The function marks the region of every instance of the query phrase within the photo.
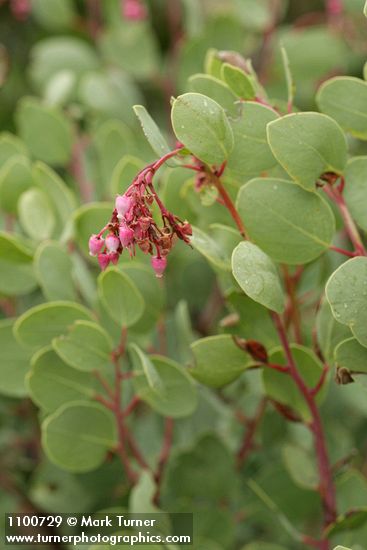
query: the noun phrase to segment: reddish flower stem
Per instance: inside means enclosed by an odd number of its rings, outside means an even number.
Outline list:
[[[262,419],[265,412],[267,403],[267,399],[263,398],[260,402],[253,418],[246,421],[247,429],[241,446],[237,454],[237,467],[239,468],[243,465],[252,449],[254,445],[254,440],[257,429]]]
[[[290,369],[290,373],[300,392],[304,398],[311,414],[312,420],[309,427],[313,434],[317,459],[319,474],[319,490],[323,504],[324,512],[324,525],[327,526],[335,520],[336,516],[336,502],[335,489],[332,476],[332,472],[326,447],[325,437],[319,412],[312,390],[308,388],[300,374],[295,363],[282,320],[278,314],[270,312],[286,357],[287,362]],[[326,540],[323,548],[328,549],[328,544]]]
[[[296,292],[296,282],[289,272],[288,268],[285,264],[283,267],[284,280],[290,303],[290,318],[292,322],[294,331],[295,340],[298,344],[302,344],[302,339],[301,322],[299,310],[299,305]]]
[[[157,485],[157,489],[154,498],[154,502],[158,504],[160,493],[160,487],[165,467],[169,457],[172,445],[173,440],[173,436],[174,422],[172,418],[166,418],[165,421],[164,430],[163,443],[160,455],[158,461],[157,469],[154,475],[155,480]]]
[[[243,223],[241,218],[238,213],[234,203],[220,180],[217,176],[215,179],[215,184],[223,201],[224,205],[225,205],[237,226],[240,233],[245,240],[247,239],[246,231]]]
[[[124,417],[125,417],[131,414],[131,413],[137,406],[140,402],[140,398],[136,395],[135,395],[130,402],[125,408],[122,413]]]
[[[311,391],[312,396],[316,396],[317,394],[321,389],[326,379],[326,377],[329,371],[329,366],[326,364],[324,364],[323,370],[319,379],[319,380],[316,385]]]
[[[367,252],[362,241],[360,234],[356,225],[350,213],[346,203],[342,194],[337,188],[332,187],[329,185],[325,185],[323,188],[325,192],[329,197],[337,206],[344,222],[345,228],[350,240],[354,247],[355,251],[355,255],[359,255],[366,256]]]
[[[339,253],[346,256],[350,257],[354,257],[356,256],[355,252],[354,252],[331,245],[329,248],[331,250]]]

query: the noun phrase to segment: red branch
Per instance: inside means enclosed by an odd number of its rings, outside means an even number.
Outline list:
[[[279,315],[271,311],[272,318],[285,354],[288,365],[290,369],[290,373],[300,392],[304,398],[310,411],[312,418],[309,428],[313,432],[319,472],[319,491],[322,499],[324,510],[324,525],[327,526],[335,520],[336,516],[336,500],[331,468],[325,442],[325,437],[319,412],[315,400],[312,389],[310,390],[305,383],[298,370],[294,360],[283,323]],[[328,548],[327,541],[324,549]]]
[[[366,256],[367,252],[365,248],[360,235],[357,227],[350,213],[341,191],[337,188],[333,187],[329,185],[325,185],[323,188],[325,192],[329,197],[337,206],[343,219],[346,231],[354,247],[354,255],[359,255]]]
[[[266,409],[267,399],[263,398],[260,402],[253,418],[246,420],[246,425],[247,427],[244,439],[240,448],[237,455],[237,467],[239,468],[243,465],[252,449],[254,445],[254,438],[258,427],[262,419]]]
[[[157,485],[157,489],[154,498],[154,502],[158,504],[160,492],[160,487],[165,467],[167,462],[169,458],[170,453],[173,439],[173,434],[174,422],[172,418],[166,418],[164,430],[163,443],[160,455],[158,461],[157,469],[154,475],[155,480]]]

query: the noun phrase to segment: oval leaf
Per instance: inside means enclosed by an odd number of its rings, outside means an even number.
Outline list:
[[[77,400],[90,400],[96,392],[96,379],[90,374],[81,372],[67,365],[55,352],[52,348],[48,347],[42,349],[33,356],[31,364],[31,369],[27,377],[27,384],[32,400],[45,411],[49,412],[53,412],[66,403]]]
[[[367,347],[367,257],[358,257],[349,260],[342,264],[330,277],[326,285],[326,296],[329,302],[334,316],[339,323],[349,326],[356,338],[362,345]]]
[[[341,129],[333,119],[323,114],[309,112],[303,113],[290,114],[270,123],[268,127],[268,141],[274,155],[285,170],[298,184],[308,190],[316,190],[316,182],[323,173],[330,172],[342,175],[347,159],[347,147],[345,137]]]
[[[197,394],[195,386],[185,370],[177,363],[164,357],[156,356],[151,356],[149,359],[160,381],[161,388],[158,392],[148,383],[148,379],[144,374],[136,375],[133,380],[134,387],[137,395],[157,412],[162,415],[177,418],[188,416],[193,413],[197,405]]]
[[[116,446],[117,440],[115,421],[112,413],[99,404],[87,403],[76,401],[63,406],[45,420],[42,425],[42,444],[46,454],[53,463],[66,470],[78,473],[94,470],[104,462],[107,451]]]
[[[318,92],[316,98],[317,103],[321,111],[328,115],[337,121],[343,129],[359,139],[367,140],[367,83],[359,78],[351,77],[336,77],[323,83]]]
[[[244,223],[250,239],[272,258],[277,261],[290,264],[300,264],[310,262],[328,249],[333,237],[335,229],[335,221],[334,216],[328,204],[316,194],[307,192],[295,184],[285,180],[256,178],[250,181],[240,189],[237,200],[237,207]]]
[[[69,330],[67,334],[53,339],[52,344],[54,349],[61,359],[71,366],[82,371],[86,371],[101,370],[111,363],[111,353],[113,348],[113,344],[110,338],[103,328],[96,324],[88,321],[77,321]]]
[[[101,300],[110,316],[122,327],[128,327],[133,325],[139,320],[143,313],[145,305],[144,300],[141,294],[134,283],[129,278],[129,277],[115,268],[111,268],[99,275],[98,282],[98,289]]]
[[[250,366],[254,364],[253,359],[236,345],[231,335],[217,335],[198,340],[190,346],[195,359],[195,366],[190,369],[190,374],[200,382],[211,387],[221,387],[232,382],[236,379]]]
[[[195,93],[188,93],[178,97],[173,103],[171,115],[173,128],[177,139],[199,159],[209,164],[220,164],[227,159],[233,147],[233,134],[229,123],[223,108],[213,100],[201,94]]]
[[[73,324],[76,320],[93,320],[92,313],[83,306],[72,302],[52,302],[36,306],[28,310],[19,317],[14,326],[14,333],[19,342],[28,347],[35,348],[44,346],[49,344],[53,338],[67,332],[68,327]]]
[[[244,292],[255,301],[276,312],[282,313],[285,306],[285,299],[279,276],[276,267],[270,258],[259,248],[255,245],[249,242],[242,242],[234,249],[232,257],[232,271],[236,280]]]

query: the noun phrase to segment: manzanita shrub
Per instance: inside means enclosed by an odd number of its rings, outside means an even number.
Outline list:
[[[16,102],[15,131],[0,134],[0,202],[4,230],[0,234],[0,348],[1,438],[0,465],[1,511],[62,512],[193,512],[195,550],[364,549],[367,543],[366,423],[367,405],[367,84],[358,72],[367,53],[362,1],[326,1],[326,11],[301,17],[298,29],[278,25],[287,12],[286,2],[245,0],[238,2],[143,2],[136,0],[94,2],[9,0],[2,8],[5,22],[24,26],[32,46],[27,78],[34,92]],[[0,57],[4,128],[8,128],[12,101],[24,93],[24,75],[8,67],[6,50]],[[160,75],[163,57],[177,79]],[[145,94],[153,108],[154,118],[142,104]],[[290,3],[288,24],[299,9]],[[165,36],[165,16],[169,23],[169,37]]]

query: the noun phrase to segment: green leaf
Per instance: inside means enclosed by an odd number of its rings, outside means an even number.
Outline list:
[[[365,17],[367,17],[367,2],[366,0],[364,7],[363,14],[364,12]]]
[[[302,488],[316,491],[319,483],[319,478],[317,469],[314,458],[303,448],[295,444],[285,444],[282,450],[283,458],[286,467],[291,477],[296,484]]]
[[[341,129],[333,119],[323,114],[309,112],[292,114],[283,117],[268,124],[268,141],[274,155],[286,172],[301,186],[310,191],[316,190],[316,182],[323,173],[330,172],[342,175],[347,159],[347,147],[345,137]]]
[[[343,129],[359,139],[367,140],[367,132],[366,128],[367,120],[367,110],[366,106],[367,98],[367,83],[359,78],[351,77],[335,77],[323,83],[318,92],[316,98],[320,110],[337,121]]]
[[[20,196],[32,186],[32,175],[30,167],[30,163],[27,157],[20,155],[13,155],[1,166],[0,173],[0,205],[3,210],[14,215],[17,211],[17,204]]]
[[[349,328],[337,321],[333,315],[328,301],[324,299],[317,314],[316,321],[317,340],[327,363],[334,363],[334,351],[337,345],[344,340],[351,337],[351,332]]]
[[[0,132],[0,166],[2,167],[12,156],[19,155],[23,157],[28,157],[28,151],[24,143],[16,136],[8,132]]]
[[[234,277],[244,292],[255,301],[274,311],[281,313],[284,311],[285,303],[285,298],[277,269],[272,261],[262,250],[252,243],[248,242],[242,242],[233,250],[232,261],[232,269]]]
[[[255,89],[253,83],[251,79],[243,70],[228,63],[223,63],[221,66],[221,77],[235,94],[242,99],[250,100],[255,98]]]
[[[163,384],[161,379],[154,365],[148,356],[135,344],[129,345],[129,350],[135,372],[144,376],[147,382],[149,389],[159,394],[163,394],[164,390]]]
[[[143,297],[134,283],[130,280],[128,276],[123,273],[116,268],[110,268],[99,275],[98,284],[99,295],[101,300],[109,314],[121,327],[128,327],[133,325],[139,320],[143,313],[145,305]]]
[[[199,339],[190,346],[195,359],[195,366],[190,369],[190,374],[200,382],[211,387],[221,387],[226,385],[237,379],[247,368],[255,363],[250,356],[236,345],[231,335],[217,335]]]
[[[98,127],[93,136],[93,142],[97,153],[99,173],[102,189],[110,189],[112,174],[118,163],[125,154],[131,154],[135,153],[136,148],[134,135],[128,127],[123,123],[117,120],[112,119],[105,122]]]
[[[287,100],[288,108],[291,108],[293,105],[295,93],[295,85],[290,67],[290,63],[287,51],[282,45],[281,47],[281,53],[284,71],[287,87]]]
[[[132,490],[129,496],[129,514],[144,514],[159,513],[160,511],[158,507],[153,504],[154,497],[156,490],[156,485],[152,473],[148,471],[143,471],[137,483]]]
[[[55,352],[51,347],[45,347],[40,350],[32,357],[31,368],[27,377],[27,384],[30,395],[33,401],[46,412],[53,412],[66,403],[77,400],[91,400],[97,389],[96,379],[89,373],[83,373],[67,365]]]
[[[114,447],[117,443],[116,427],[112,413],[99,404],[85,403],[81,401],[75,401],[64,405],[46,419],[42,425],[42,444],[46,454],[53,463],[66,470],[79,473],[86,472],[96,469],[104,462],[107,451]]]
[[[29,249],[25,247],[20,237],[8,234],[4,232],[0,232],[0,292],[6,295],[23,295],[28,293],[35,289],[37,285],[32,263],[33,258]]]
[[[271,348],[277,345],[279,341],[277,333],[273,323],[270,317],[267,309],[240,292],[234,291],[226,298],[228,305],[231,306],[230,311],[236,313],[239,317],[238,322],[233,326],[229,326],[226,331],[247,339],[251,339],[261,341],[265,347]],[[226,327],[221,322],[221,326]]]
[[[195,93],[187,93],[174,100],[171,113],[173,129],[178,140],[197,157],[204,162],[211,164],[219,164],[227,159],[233,147],[233,134],[224,110],[220,105],[208,97]]]
[[[111,181],[111,193],[113,197],[117,194],[122,194],[126,191],[128,187],[135,178],[139,171],[143,169],[145,164],[142,160],[138,158],[131,155],[124,155],[117,164],[114,169],[112,174]]]
[[[55,217],[51,206],[46,194],[39,189],[33,188],[24,192],[21,196],[18,203],[18,208],[19,220],[25,232],[33,239],[38,242],[47,239],[51,238],[55,227]]]
[[[278,402],[291,408],[299,414],[307,423],[312,418],[307,404],[294,381],[287,373],[283,373],[269,367],[263,367],[263,381],[265,390],[268,396]],[[292,344],[291,349],[298,370],[306,385],[310,388],[315,387],[320,377],[323,370],[323,365],[316,355],[308,348],[296,344]],[[269,362],[280,365],[286,365],[283,349],[277,348],[270,354]],[[317,395],[316,399],[318,403],[325,397],[326,385],[325,385]]]
[[[14,339],[13,330],[14,320],[0,320],[0,346],[2,359],[0,369],[0,394],[12,397],[24,397],[27,393],[25,386],[25,376],[29,369],[30,353],[19,346],[19,343]]]
[[[237,199],[237,207],[250,239],[272,258],[279,262],[291,264],[301,264],[309,262],[321,255],[330,246],[335,230],[335,221],[334,216],[328,204],[316,193],[309,193],[294,183],[284,180],[272,178],[255,178],[247,183],[240,189]]]
[[[324,534],[328,537],[336,536],[334,535],[347,531],[348,533],[352,530],[357,529],[364,525],[367,521],[367,506],[361,508],[353,509],[348,512],[344,514],[339,515],[333,523],[329,525]],[[339,546],[337,548],[341,549],[346,548]]]
[[[31,152],[32,156],[49,164],[58,166],[66,164],[70,159],[73,140],[73,131],[71,123],[66,117],[61,110],[56,107],[51,107],[43,105],[40,101],[34,98],[26,97],[20,101],[16,115],[16,120],[20,135]]]
[[[14,326],[14,332],[15,336],[20,343],[27,347],[34,348],[42,347],[49,344],[53,338],[67,332],[68,327],[73,324],[76,320],[93,320],[93,316],[91,312],[83,306],[76,303],[63,301],[57,301],[39,305],[29,309],[18,318]]]
[[[95,202],[86,204],[77,209],[74,214],[74,230],[77,243],[86,256],[90,259],[88,242],[91,235],[97,233],[100,229],[106,225],[106,220],[110,220],[113,209],[113,204],[105,202]]]
[[[131,262],[122,262],[119,267],[123,273],[127,275],[132,283],[134,284],[143,297],[145,305],[144,313],[134,325],[133,332],[141,333],[145,333],[151,330],[155,327],[164,306],[165,300],[163,288],[151,267],[144,264],[141,264],[137,261]]]
[[[342,264],[330,277],[326,285],[326,296],[329,302],[334,316],[339,323],[349,326],[353,334],[362,345],[367,347],[367,257],[357,257],[349,260]]]
[[[78,38],[69,34],[68,36],[50,36],[37,41],[31,50],[30,76],[32,81],[38,90],[44,91],[53,77],[63,71],[69,71],[79,79],[82,74],[89,70],[96,69],[100,63],[97,53],[93,46],[82,38]]]
[[[367,373],[367,348],[363,346],[354,338],[349,338],[339,343],[335,350],[335,361],[337,365],[359,373]]]
[[[367,191],[367,156],[355,157],[349,160],[345,172],[345,181],[346,183],[343,194],[349,210],[352,216],[359,226],[365,231],[367,231],[367,206],[365,198]]]
[[[47,300],[62,300],[77,301],[77,294],[72,276],[73,264],[69,253],[63,246],[56,242],[44,242],[39,245],[34,258],[35,271],[44,295]]]
[[[68,365],[82,371],[87,371],[102,370],[111,363],[111,353],[113,348],[113,344],[111,339],[104,329],[97,324],[89,321],[76,321],[70,328],[67,334],[54,338],[52,342],[52,346],[60,358]]]
[[[167,142],[163,136],[159,128],[144,106],[140,105],[135,105],[133,109],[140,122],[145,136],[152,148],[159,158],[170,152],[170,148]]]
[[[155,70],[157,70],[159,61],[156,41],[150,25],[145,21],[123,21],[119,14],[119,24],[108,26],[99,39],[99,45],[106,62],[119,67],[129,74],[139,79],[143,79],[152,76]],[[124,55],[120,54],[124,51]]]
[[[199,228],[192,226],[193,234],[190,240],[190,244],[208,260],[215,267],[222,270],[230,271],[231,267],[231,263],[230,256],[224,248],[220,246],[218,242]]]
[[[190,92],[198,93],[210,98],[219,104],[229,114],[235,116],[238,110],[238,105],[235,104],[238,98],[228,86],[221,80],[213,76],[202,74],[197,74],[190,77],[188,81],[188,88]]]
[[[45,193],[53,207],[57,222],[56,230],[58,234],[62,234],[70,219],[71,214],[76,207],[76,201],[75,197],[68,186],[64,182],[56,172],[42,162],[36,162],[33,167],[32,172],[33,179],[37,187]]]
[[[41,0],[32,0],[32,15],[36,20],[39,23],[48,30],[61,30],[70,28],[77,17],[72,0],[49,0],[47,5]]]
[[[158,356],[152,356],[148,357],[141,353],[137,354],[137,346],[135,346],[135,367],[134,365],[135,374],[133,381],[134,388],[138,396],[150,406],[154,410],[162,415],[177,418],[188,416],[192,414],[196,408],[198,399],[196,389],[192,381],[184,368],[177,363],[164,357]],[[134,349],[130,345],[130,350]]]
[[[272,168],[276,165],[276,161],[270,148],[267,141],[266,127],[268,123],[278,118],[278,115],[271,109],[265,106],[251,102],[246,102],[241,105],[241,112],[240,116],[230,122],[234,136],[234,147],[228,159],[227,169],[235,174],[240,181],[254,177]]]

